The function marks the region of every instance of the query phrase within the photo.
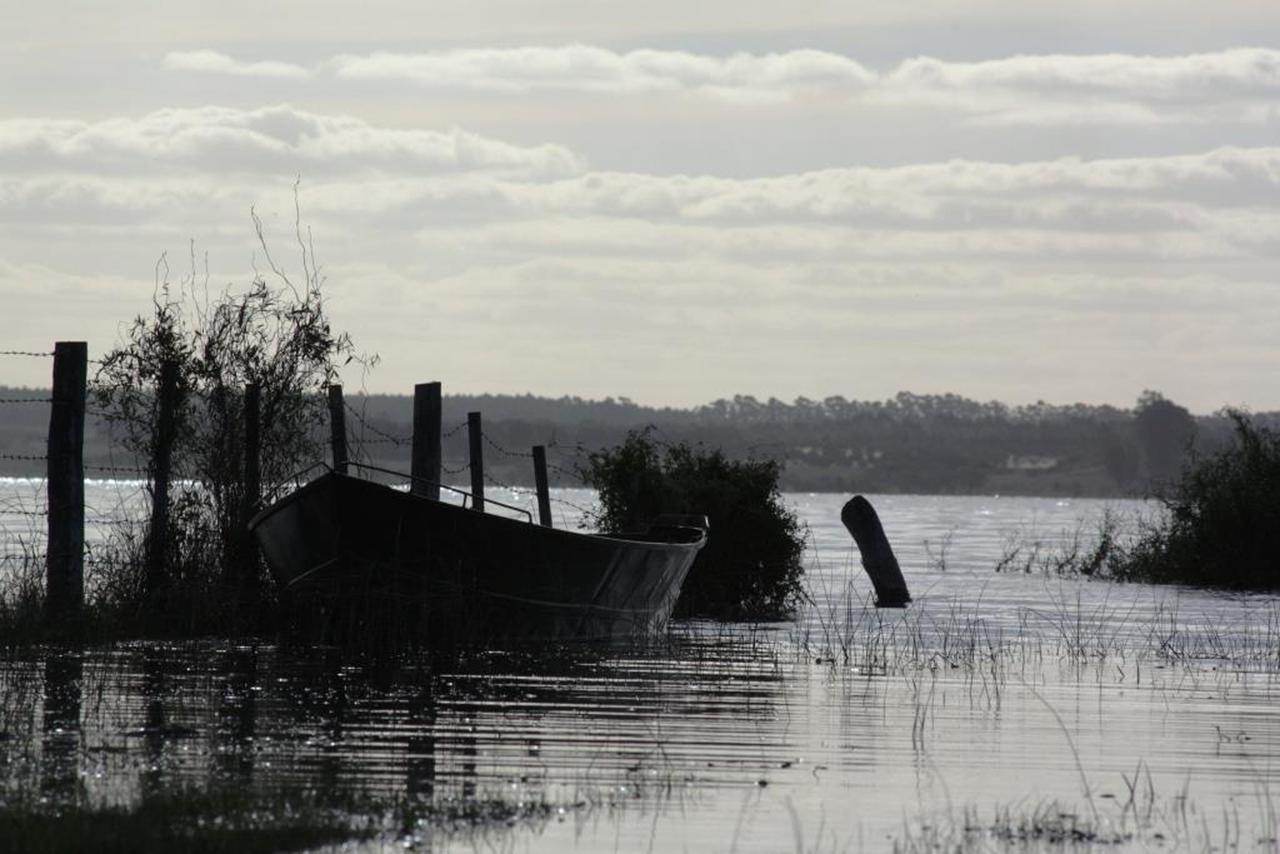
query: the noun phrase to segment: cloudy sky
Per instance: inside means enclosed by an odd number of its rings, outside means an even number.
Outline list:
[[[190,267],[191,243],[216,284],[244,283],[257,263],[250,207],[262,216],[279,263],[295,268],[293,184],[324,270],[332,319],[382,364],[346,384],[399,393],[432,378],[454,391],[628,396],[645,403],[688,405],[730,395],[884,398],[901,389],[1007,400],[1130,404],[1147,387],[1203,412],[1228,404],[1280,409],[1280,5],[1273,1],[1028,3],[1024,0],[817,2],[473,2],[252,2],[48,2],[5,11],[0,36],[0,349],[48,349],[56,339],[87,339],[98,353],[116,341],[120,323],[148,307],[158,258],[166,254],[175,280]],[[4,358],[0,383],[46,384],[47,364]]]

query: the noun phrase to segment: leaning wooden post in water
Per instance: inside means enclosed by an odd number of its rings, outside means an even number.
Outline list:
[[[54,350],[53,381],[47,451],[47,512],[48,534],[46,561],[46,618],[52,622],[74,619],[83,603],[84,539],[84,479],[83,448],[87,382],[87,342],[57,342]]]
[[[330,422],[330,435],[333,467],[336,472],[343,474],[348,473],[348,455],[345,420],[345,406],[342,385],[329,385],[328,390],[328,406]]]
[[[470,412],[467,416],[469,443],[469,461],[473,510],[484,511],[483,431],[480,412]]]
[[[532,448],[532,453],[534,465],[535,483],[540,524],[546,527],[553,527],[550,503],[545,446],[539,445]]]
[[[911,599],[898,563],[875,510],[867,499],[858,495],[843,506],[841,520],[856,542],[860,552],[863,566],[871,580],[877,597],[875,603],[876,607],[904,607]]]
[[[176,362],[166,361],[162,364],[157,392],[157,422],[151,463],[152,487],[152,509],[148,543],[148,553],[145,580],[145,595],[149,598],[157,595],[165,581],[165,562],[169,517],[169,491],[173,445],[176,439],[177,410],[179,403],[179,370]]]
[[[442,464],[442,410],[441,385],[438,381],[415,385],[414,398],[411,472],[412,478],[411,493],[439,501]]]

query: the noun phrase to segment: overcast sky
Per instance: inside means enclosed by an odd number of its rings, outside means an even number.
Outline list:
[[[324,274],[333,321],[382,362],[369,376],[345,376],[346,385],[396,393],[438,378],[448,391],[629,396],[643,403],[689,405],[731,395],[884,398],[902,389],[1005,400],[1131,404],[1148,387],[1203,413],[1227,404],[1280,409],[1280,2],[1004,2],[599,2],[262,2],[54,3],[6,10],[0,18],[0,349],[48,350],[55,339],[86,339],[97,353],[114,344],[120,323],[147,309],[162,253],[177,279],[188,266],[192,239],[218,285],[247,282],[256,261],[250,207],[262,215],[279,262],[297,268],[292,239],[294,181]],[[47,363],[0,358],[0,384],[48,384]]]

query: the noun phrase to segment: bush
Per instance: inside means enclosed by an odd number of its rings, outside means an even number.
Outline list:
[[[658,513],[703,513],[710,519],[710,535],[688,576],[676,608],[677,615],[737,619],[777,620],[791,617],[802,595],[804,529],[795,515],[783,505],[778,486],[780,467],[774,460],[730,460],[719,450],[709,450],[684,443],[666,444],[654,440],[653,428],[629,433],[622,445],[592,453],[581,473],[585,482],[598,489],[602,510],[590,521],[610,533],[643,530]]]
[[[1117,578],[1158,583],[1182,583],[1230,589],[1280,590],[1280,464],[1280,434],[1254,425],[1240,412],[1228,412],[1236,432],[1231,446],[1209,457],[1192,460],[1173,487],[1159,498],[1166,512],[1160,521],[1150,524],[1116,564],[1112,572]]]
[[[326,387],[336,379],[337,366],[356,357],[349,336],[332,331],[323,304],[320,275],[309,242],[298,232],[303,275],[294,281],[270,257],[260,221],[254,216],[257,238],[272,273],[256,276],[242,289],[210,293],[207,273],[202,282],[193,262],[191,276],[172,286],[163,259],[157,271],[158,286],[151,315],[136,318],[118,345],[104,356],[92,387],[96,404],[147,470],[149,492],[164,475],[158,468],[161,447],[171,448],[169,524],[162,544],[163,578],[147,577],[146,554],[152,550],[152,532],[127,525],[117,532],[100,592],[103,606],[121,613],[146,612],[146,622],[162,633],[253,628],[267,592],[255,550],[247,540],[246,520],[304,465],[321,457],[320,428],[327,420]],[[249,496],[245,471],[245,388],[252,383],[260,389],[259,470],[263,493]],[[168,381],[173,408],[170,422],[159,418],[161,390]]]

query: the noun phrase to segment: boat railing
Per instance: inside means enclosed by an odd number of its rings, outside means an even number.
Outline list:
[[[474,505],[474,496],[470,492],[425,478],[415,476],[403,472],[369,464],[352,461],[348,461],[347,466],[408,479],[412,483],[420,483],[440,488],[463,497],[462,507],[466,508],[470,505]],[[490,498],[485,496],[485,505],[492,504],[525,516],[528,523],[533,524],[533,516],[529,510]]]

